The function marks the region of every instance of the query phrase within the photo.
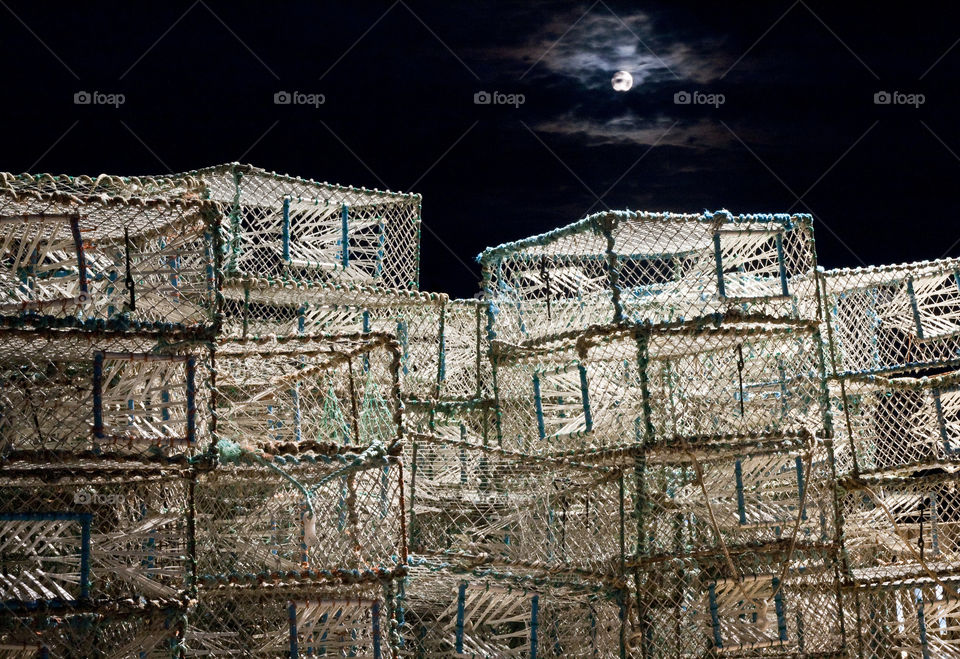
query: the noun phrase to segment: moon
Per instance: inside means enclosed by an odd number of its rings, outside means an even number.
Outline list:
[[[618,71],[613,77],[611,81],[614,90],[620,92],[625,92],[631,89],[633,85],[633,77],[628,71]]]

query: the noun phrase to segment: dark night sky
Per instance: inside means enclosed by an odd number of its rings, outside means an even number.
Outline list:
[[[157,174],[240,160],[285,173],[346,184],[423,193],[422,288],[464,296],[476,291],[476,255],[484,247],[542,232],[606,207],[657,210],[805,211],[815,214],[820,264],[831,267],[960,256],[956,179],[960,171],[960,128],[957,121],[960,23],[941,6],[914,2],[885,7],[810,0],[760,3],[472,2],[243,2],[77,3],[1,0],[0,51],[5,61],[1,170],[86,174]],[[73,104],[76,91],[125,94],[120,108]],[[320,108],[273,104],[277,91],[325,94]],[[473,104],[476,91],[524,94],[519,108]],[[676,92],[724,94],[720,107],[674,104]],[[922,106],[874,104],[878,91],[925,95]],[[632,72],[637,82],[627,94],[612,91],[609,78],[620,68]]]

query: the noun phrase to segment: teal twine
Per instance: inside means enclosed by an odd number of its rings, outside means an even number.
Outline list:
[[[259,463],[275,471],[292,484],[304,495],[306,503],[310,513],[311,518],[316,518],[316,512],[313,505],[310,493],[304,485],[284,470],[252,451],[245,449],[237,443],[227,439],[220,439],[217,444],[217,449],[221,460],[225,462],[235,461],[242,455],[246,455],[252,458]]]

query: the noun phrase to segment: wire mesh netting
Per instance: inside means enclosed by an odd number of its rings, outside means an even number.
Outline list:
[[[194,200],[147,199],[98,196],[81,197],[63,192],[46,192],[0,188],[0,314],[8,318],[37,315],[121,325],[138,324],[193,327],[209,325],[215,316],[215,238],[210,219],[216,216],[216,204]]]
[[[256,584],[264,575],[284,576],[304,570],[319,572],[342,570],[383,571],[403,563],[406,555],[405,524],[402,513],[402,469],[398,461],[385,455],[360,457],[355,454],[328,455],[305,453],[298,456],[289,454],[279,459],[240,457],[198,477],[193,502],[197,526],[196,551],[198,578],[201,584],[240,581]]]
[[[66,452],[102,451],[146,458],[195,452],[200,437],[208,436],[209,414],[196,413],[209,407],[209,389],[203,385],[209,374],[209,349],[203,344],[184,336],[122,332],[90,332],[71,330],[0,329],[0,383],[0,454],[8,457],[25,452]]]
[[[858,374],[894,372],[957,363],[960,358],[960,259],[946,259],[930,262],[829,271],[824,275],[825,313],[832,335],[833,357],[837,374]]]
[[[391,620],[393,616],[393,584],[374,581],[349,584],[330,580],[294,582],[267,591],[237,586],[228,586],[202,591],[196,609],[186,629],[186,656],[238,656],[283,657],[314,656],[394,657],[399,643],[391,637]]]
[[[622,556],[621,529],[622,519],[620,471],[616,469],[554,460],[534,459],[444,438],[418,435],[411,438],[410,533],[412,550],[425,555],[465,556],[510,565],[576,570],[597,575],[614,573]]]
[[[790,559],[782,548],[736,552],[726,561],[722,555],[669,559],[643,563],[636,571],[636,625],[629,640],[633,656],[679,657],[728,656],[843,656],[846,646],[842,595],[836,575],[838,561],[833,553],[812,547],[794,550]]]
[[[114,461],[111,473],[95,467],[104,465],[88,459],[82,462],[50,464],[39,468],[21,463],[7,464],[0,478],[0,553],[3,557],[0,594],[5,616],[43,606],[65,606],[91,600],[97,601],[144,598],[167,605],[175,605],[186,596],[189,581],[188,534],[188,479],[183,470],[169,467],[145,469]]]
[[[414,557],[404,599],[406,628],[403,656],[434,658],[454,656],[525,657],[602,657],[619,655],[623,625],[624,596],[616,588],[580,582],[565,575],[546,576],[520,570],[507,573],[489,569],[465,569]]]
[[[398,378],[400,351],[393,338],[380,334],[358,334],[320,339],[304,337],[243,339],[220,339],[216,348],[218,375],[215,387],[219,437],[243,444],[250,444],[272,454],[287,444],[302,448],[308,445],[323,451],[337,451],[340,446],[364,447],[377,443],[390,447],[401,438],[401,408]]]
[[[52,615],[47,611],[30,614],[0,616],[0,649],[5,657],[29,658],[40,657],[131,657],[156,658],[176,656],[181,645],[186,607],[159,607],[149,602],[129,602],[85,612],[71,613],[59,611]]]
[[[745,324],[715,327],[690,324],[650,329],[609,326],[523,348],[494,345],[499,442],[502,447],[533,454],[599,450],[651,441],[662,442],[720,436],[795,432],[824,426],[821,360],[815,331],[806,326]]]
[[[948,468],[954,472],[960,459],[960,377],[954,370],[941,375],[925,377],[844,376],[842,389],[837,385],[831,386],[841,411],[837,415],[838,444],[842,447],[844,459],[840,464],[847,472],[864,474],[873,473],[907,473],[920,469]]]
[[[671,322],[735,310],[784,318],[805,319],[816,317],[813,240],[809,215],[733,215],[725,211],[704,214],[638,213],[624,211],[599,213],[556,231],[487,250],[481,256],[484,292],[491,304],[491,323],[498,339],[514,343],[610,322]]]
[[[851,655],[858,656],[928,659],[935,657],[953,658],[960,656],[960,598],[957,594],[958,576],[949,576],[936,580],[925,578],[887,583],[882,582],[858,584],[850,588],[845,597],[856,632],[850,634]]]
[[[333,335],[379,332],[394,336],[400,348],[399,376],[402,394],[406,397],[428,398],[436,394],[438,374],[441,370],[441,337],[445,295],[373,288],[347,284],[317,284],[311,285],[271,282],[265,280],[228,278],[223,285],[224,306],[221,336],[236,338],[248,338],[270,336],[304,336],[321,337]]]
[[[222,203],[225,212],[220,223],[225,247],[224,268],[227,274],[286,278],[303,281],[336,281],[375,285],[386,288],[418,289],[419,276],[420,195],[345,187],[277,174],[248,165],[232,163],[182,174],[185,179],[200,181],[204,189],[204,197]]]

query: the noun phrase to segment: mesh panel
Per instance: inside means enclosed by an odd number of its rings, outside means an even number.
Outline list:
[[[652,441],[674,441],[678,438],[796,432],[824,425],[817,335],[808,328],[748,325],[708,329],[687,325],[678,328],[647,331],[612,327],[523,349],[504,349],[495,354],[501,444],[504,448],[532,453],[594,450],[642,443],[648,433]]]
[[[383,460],[381,465],[358,466],[346,460],[305,454],[284,459],[282,471],[260,461],[245,459],[236,464],[225,465],[198,478],[195,497],[197,528],[197,568],[201,583],[223,578],[252,580],[260,574],[297,572],[303,569],[318,571],[337,569],[379,569],[403,562],[405,551],[401,498],[401,468],[397,460]]]
[[[845,376],[842,390],[837,383],[832,388],[842,410],[842,423],[837,423],[845,453],[850,455],[848,467],[857,469],[861,473],[890,472],[953,465],[960,460],[960,380],[955,371],[941,376],[918,378],[909,377]]]
[[[927,569],[940,573],[955,571],[960,561],[960,498],[955,474],[935,474],[916,478],[904,477],[886,478],[862,487],[846,491],[841,501],[841,509],[845,522],[845,544],[851,567],[860,579],[895,579],[925,573]]]
[[[400,356],[396,344],[385,335],[353,335],[321,339],[310,338],[223,340],[217,346],[218,378],[216,388],[219,437],[256,446],[270,453],[286,443],[310,442],[310,446],[365,446],[378,442],[388,446],[400,438],[400,410],[397,375]]]
[[[452,300],[447,303],[444,310],[444,332],[443,336],[444,366],[440,383],[440,395],[447,400],[482,399],[492,397],[492,371],[489,359],[489,343],[487,337],[487,318],[486,303],[474,300]]]
[[[781,551],[749,551],[736,554],[731,558],[735,571],[731,572],[722,556],[673,559],[644,564],[636,573],[637,624],[630,637],[634,656],[702,657],[709,656],[844,656],[845,642],[843,633],[841,598],[834,571],[836,562],[831,553],[810,549],[795,551],[784,572],[785,554]]]
[[[175,601],[185,594],[188,583],[187,535],[188,490],[185,474],[157,469],[131,469],[115,463],[113,474],[91,469],[90,462],[33,469],[28,475],[13,476],[18,464],[8,465],[0,482],[0,552],[3,556],[3,575],[0,579],[0,598],[11,611],[32,604],[74,603],[89,598],[101,600],[144,597],[152,600]]]
[[[943,578],[943,585],[932,583],[928,580],[906,581],[895,584],[858,584],[847,593],[848,609],[856,612],[857,628],[855,634],[849,634],[855,647],[851,652],[864,657],[925,659],[935,657],[951,658],[960,656],[960,600],[956,593],[958,577]]]
[[[118,323],[151,323],[196,326],[210,325],[214,317],[214,262],[216,245],[209,224],[215,205],[196,201],[149,200],[96,197],[83,199],[62,193],[14,192],[7,190],[0,193],[0,314],[7,317],[40,315]]]
[[[78,613],[63,612],[51,617],[36,616],[32,617],[0,616],[0,651],[4,657],[85,657],[101,659],[124,659],[129,657],[166,658],[175,656],[183,631],[184,609],[171,607],[161,608],[142,602],[139,606],[133,603],[111,607],[100,612]]]
[[[950,259],[902,265],[831,271],[824,276],[826,299],[825,307],[831,327],[835,362],[838,373],[876,373],[918,368],[956,362],[960,353],[960,281],[958,274],[960,260]]]
[[[631,489],[639,493],[636,507],[638,544],[637,555],[663,558],[720,551],[724,549],[797,540],[808,543],[835,544],[837,539],[829,447],[819,443],[811,449],[809,443],[790,439],[764,440],[757,438],[751,443],[699,451],[695,454],[678,451],[658,450],[646,452],[636,462],[633,474],[627,476],[636,482]]]
[[[99,450],[122,455],[147,457],[194,453],[200,440],[208,435],[209,414],[196,414],[209,406],[209,390],[203,385],[209,371],[209,351],[201,344],[176,341],[176,337],[145,334],[54,331],[0,330],[0,372],[3,386],[0,390],[0,452],[77,451]]]
[[[228,278],[223,287],[224,298],[222,336],[234,338],[249,338],[265,336],[324,336],[342,334],[378,332],[393,335],[400,347],[401,356],[399,377],[403,396],[430,397],[435,395],[439,370],[440,342],[440,319],[447,296],[354,286],[324,284],[300,286],[289,283],[280,284],[256,279],[243,280]]]
[[[491,320],[498,339],[515,343],[620,320],[635,322],[669,322],[736,310],[785,318],[812,318],[816,316],[815,288],[810,277],[815,264],[809,215],[732,215],[724,211],[700,215],[620,212],[601,213],[549,233],[487,250],[481,255],[486,299],[493,303]]]
[[[555,568],[559,566],[594,573],[610,573],[620,561],[621,483],[618,469],[590,467],[549,460],[534,460],[447,439],[416,435],[411,453],[411,543],[414,551],[427,554],[445,554],[484,557],[505,564]]]
[[[348,585],[331,582],[315,582],[266,590],[237,587],[224,587],[202,591],[195,612],[191,617],[186,634],[186,656],[211,656],[303,657],[312,656],[394,657],[393,644],[389,640],[391,603],[388,598],[389,589],[376,582]]]
[[[362,283],[390,288],[417,289],[419,278],[419,250],[420,196],[344,187],[281,175],[247,165],[230,164],[192,172],[184,176],[200,179],[205,187],[206,198],[222,202],[229,212],[221,218],[225,249],[224,266],[228,274],[289,278],[301,281],[328,281]]]
[[[416,560],[405,593],[404,656],[423,657],[475,656],[484,657],[618,657],[621,635],[621,608],[616,590],[587,582],[565,581],[560,576],[549,579],[521,571],[506,573],[460,570],[453,572],[427,561]]]

